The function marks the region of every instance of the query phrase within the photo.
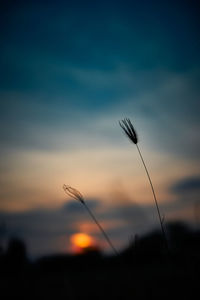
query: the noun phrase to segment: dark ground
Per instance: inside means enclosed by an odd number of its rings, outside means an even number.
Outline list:
[[[116,257],[105,257],[100,252],[88,250],[84,255],[73,256],[65,255],[56,255],[42,258],[31,264],[26,257],[26,250],[23,242],[16,239],[11,241],[6,252],[1,254],[0,259],[0,283],[1,299],[82,299],[173,299],[198,299],[199,290],[200,266],[200,231],[193,231],[183,224],[175,223],[168,226],[168,235],[170,243],[170,253],[166,253],[163,247],[163,241],[158,231],[146,236],[135,239],[131,245]]]

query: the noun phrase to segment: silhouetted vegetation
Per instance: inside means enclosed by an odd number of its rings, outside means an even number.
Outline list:
[[[71,197],[83,204],[85,208],[97,226],[102,233],[104,237],[108,243],[109,245],[113,250],[116,255],[118,254],[117,250],[115,248],[110,239],[101,225],[86,203],[84,198],[82,194],[77,190],[71,187],[64,184],[63,187],[65,192]]]
[[[108,298],[115,299],[168,299],[174,297],[178,299],[193,299],[195,294],[198,293],[198,287],[200,267],[200,231],[194,231],[189,227],[179,222],[168,224],[167,229],[169,244],[171,248],[171,256],[169,257],[163,249],[162,238],[162,234],[159,230],[151,233],[145,236],[136,236],[128,247],[122,251],[118,256],[108,256],[102,255],[98,249],[89,249],[84,254],[78,255],[55,255],[42,257],[34,262],[30,262],[27,258],[26,252],[26,248],[23,242],[18,239],[12,239],[9,244],[5,253],[1,253],[0,260],[0,268],[1,296],[4,295],[13,299],[17,297],[25,297],[25,299],[37,299],[41,297],[49,299],[104,299]]]
[[[153,196],[155,203],[156,208],[158,215],[162,233],[164,241],[165,246],[168,253],[169,253],[169,248],[167,239],[165,231],[163,224],[163,219],[162,219],[158,203],[157,198],[154,187],[152,181],[151,177],[148,170],[142,154],[140,149],[138,145],[138,136],[130,120],[131,119],[126,118],[120,122],[119,123],[119,124],[123,130],[126,135],[133,144],[135,144],[137,149],[143,165],[147,176],[149,181]]]

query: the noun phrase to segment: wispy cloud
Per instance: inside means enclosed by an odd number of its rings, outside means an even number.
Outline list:
[[[192,176],[194,177],[189,177],[183,178],[177,182],[173,185],[172,184],[171,191],[175,193],[183,196],[186,192],[189,195],[195,193],[199,193],[200,191],[200,176]]]

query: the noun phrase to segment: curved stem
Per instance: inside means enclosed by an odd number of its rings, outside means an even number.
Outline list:
[[[152,182],[152,181],[147,168],[142,155],[140,150],[138,144],[136,144],[137,149],[141,159],[147,175],[152,191],[156,207],[160,223],[161,229],[165,243],[165,245],[168,253],[169,251],[168,243],[167,241],[166,234],[164,229],[162,220],[158,204],[154,188]]]
[[[90,215],[96,224],[99,228],[102,233],[107,241],[109,245],[113,250],[115,254],[115,255],[119,255],[118,254],[117,250],[116,250],[108,236],[100,224],[95,217],[92,212],[86,204],[85,201],[83,204]]]

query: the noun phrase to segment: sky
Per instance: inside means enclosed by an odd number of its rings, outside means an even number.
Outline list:
[[[200,124],[199,115],[200,77],[199,6],[198,1],[126,1],[33,1],[2,1],[0,9],[0,53],[0,186],[0,240],[3,245],[13,236],[19,237],[26,242],[29,254],[33,257],[55,253],[67,253],[71,251],[70,237],[76,233],[84,233],[90,235],[104,252],[111,251],[97,228],[80,203],[66,195],[62,189],[63,183],[68,184],[79,190],[112,240],[117,250],[125,247],[136,234],[141,235],[160,226],[150,187],[136,149],[129,141],[120,128],[118,121],[126,117],[130,118],[139,136],[139,145],[150,172],[157,195],[160,208],[165,221],[181,220],[195,225],[199,225],[200,159]]]

